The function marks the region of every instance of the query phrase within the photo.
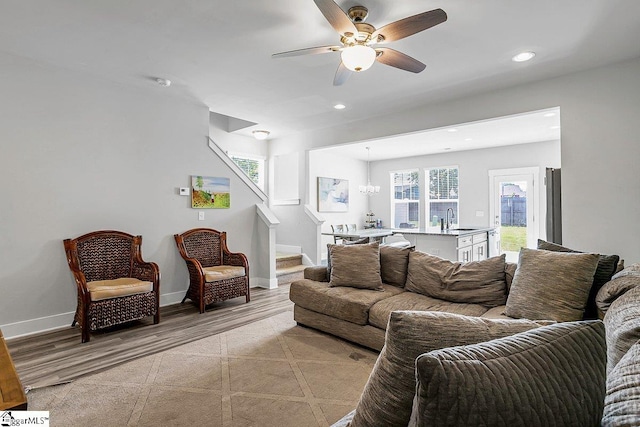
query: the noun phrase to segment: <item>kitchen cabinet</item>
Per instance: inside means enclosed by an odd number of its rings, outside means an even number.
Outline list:
[[[419,251],[424,252],[454,261],[466,262],[482,260],[488,258],[488,232],[493,231],[493,228],[477,228],[479,229],[449,230],[442,231],[438,229],[418,230],[410,232],[404,231],[403,236]]]
[[[476,233],[476,234],[461,236],[457,238],[458,261],[462,262],[477,261],[487,259],[488,247],[487,231]]]

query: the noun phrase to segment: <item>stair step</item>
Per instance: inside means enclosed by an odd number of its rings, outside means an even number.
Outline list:
[[[276,270],[302,265],[302,254],[298,254],[276,253]]]
[[[290,283],[294,281],[304,279],[304,269],[308,266],[302,265],[298,265],[296,266],[288,267],[276,270],[276,275],[278,282],[278,286]]]

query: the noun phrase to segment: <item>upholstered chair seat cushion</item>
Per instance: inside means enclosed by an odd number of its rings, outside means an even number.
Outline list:
[[[212,282],[229,279],[237,277],[241,277],[245,276],[245,268],[240,266],[221,265],[215,266],[203,268],[203,271],[205,275],[205,282]]]
[[[87,287],[89,291],[91,300],[95,301],[150,292],[153,290],[153,283],[149,281],[142,281],[138,279],[126,277],[127,278],[119,278],[111,280],[103,280],[87,282]]]

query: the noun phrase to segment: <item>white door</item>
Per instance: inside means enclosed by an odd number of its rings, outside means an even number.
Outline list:
[[[490,216],[493,226],[500,229],[500,253],[505,253],[508,261],[517,263],[519,251],[521,247],[535,248],[539,234],[539,201],[537,185],[539,173],[539,168],[522,168],[518,169],[495,170],[489,171],[491,200],[490,205]]]

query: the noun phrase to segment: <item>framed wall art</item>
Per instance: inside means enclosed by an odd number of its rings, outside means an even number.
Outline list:
[[[192,188],[192,208],[203,209],[230,208],[230,179],[222,177],[191,176]]]
[[[317,192],[318,196],[318,212],[347,212],[349,204],[349,187],[348,180],[335,178],[318,177],[318,188]]]

